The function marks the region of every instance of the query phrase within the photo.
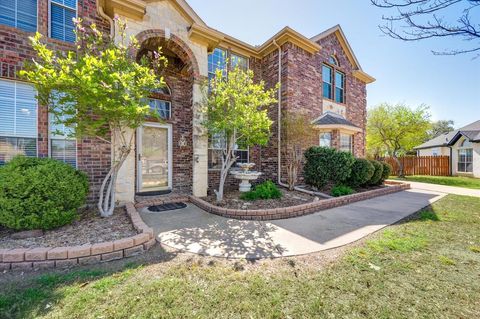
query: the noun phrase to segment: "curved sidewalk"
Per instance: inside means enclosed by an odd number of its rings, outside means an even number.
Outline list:
[[[443,185],[429,183],[417,182],[406,180],[408,181],[390,180],[396,182],[402,182],[410,184],[412,189],[437,192],[440,193],[460,195],[480,197],[480,190],[470,189],[466,188],[458,187]]]
[[[264,222],[229,219],[208,213],[191,204],[182,209],[158,213],[152,213],[145,209],[140,212],[142,218],[148,226],[153,228],[157,239],[160,243],[182,251],[218,257],[256,259],[298,255],[316,252],[349,244],[402,219],[446,195],[428,191],[409,190],[347,205],[296,218]]]

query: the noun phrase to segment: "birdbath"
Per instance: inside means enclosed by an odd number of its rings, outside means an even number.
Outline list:
[[[249,170],[255,166],[255,163],[240,163],[236,165],[241,169],[239,170],[232,170],[231,173],[234,177],[235,178],[241,180],[241,182],[239,185],[239,191],[242,192],[247,192],[251,190],[251,186],[250,181],[258,179],[258,177],[262,174],[261,172],[251,171]]]

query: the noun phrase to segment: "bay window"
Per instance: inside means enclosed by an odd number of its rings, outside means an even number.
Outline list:
[[[68,42],[75,42],[76,37],[74,32],[75,26],[73,20],[77,14],[77,0],[50,0],[50,14],[49,18],[50,26],[50,37],[56,39]]]
[[[1,24],[21,29],[28,32],[35,32],[37,29],[37,0],[0,0],[0,24]]]
[[[319,146],[324,147],[331,147],[332,145],[332,133],[330,132],[321,132],[319,138]]]
[[[352,135],[348,134],[341,133],[340,136],[340,150],[342,151],[349,152],[353,153],[353,146],[352,139]]]
[[[37,140],[38,136],[37,129],[37,107],[36,92],[32,85],[16,81],[0,80],[0,166],[18,154],[31,157],[37,157]]]

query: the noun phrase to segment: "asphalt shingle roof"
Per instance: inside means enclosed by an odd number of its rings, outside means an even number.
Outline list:
[[[330,112],[326,112],[319,118],[314,122],[314,125],[320,125],[318,126],[325,125],[333,125],[331,124],[338,125],[345,125],[355,127],[359,127],[354,124],[343,117],[341,115]]]
[[[435,147],[445,146],[449,145],[454,137],[459,133],[467,138],[472,141],[480,141],[480,119],[463,127],[459,129],[436,137],[418,146],[414,147],[414,149],[421,149]]]

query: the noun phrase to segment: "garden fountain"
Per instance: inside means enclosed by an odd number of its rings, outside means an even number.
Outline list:
[[[251,190],[251,186],[250,181],[258,179],[258,177],[262,174],[261,172],[253,171],[249,170],[252,169],[255,165],[255,163],[238,163],[237,166],[241,169],[237,170],[233,170],[232,169],[231,174],[235,176],[233,177],[242,181],[241,182],[239,186],[239,191],[242,192],[247,192]]]

